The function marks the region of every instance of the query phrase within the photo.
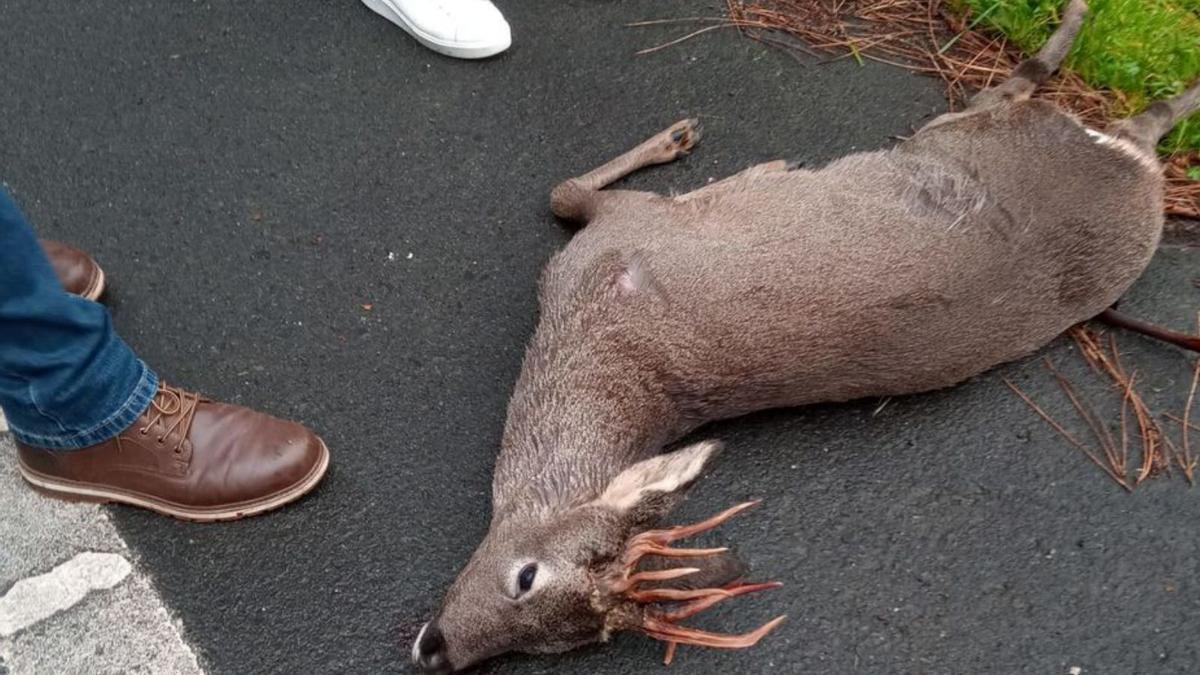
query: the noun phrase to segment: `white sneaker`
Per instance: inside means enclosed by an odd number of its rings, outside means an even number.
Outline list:
[[[486,58],[506,50],[511,44],[511,29],[500,12],[489,0],[362,0],[368,7],[399,26],[428,48],[451,57],[470,59]]]

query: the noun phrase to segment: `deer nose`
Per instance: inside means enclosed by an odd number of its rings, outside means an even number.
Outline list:
[[[444,637],[440,629],[434,623],[426,623],[418,635],[413,647],[412,658],[415,665],[424,673],[435,674],[449,673],[452,669],[445,654],[446,646]]]

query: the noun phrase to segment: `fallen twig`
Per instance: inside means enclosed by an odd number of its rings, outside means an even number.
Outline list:
[[[681,37],[650,48],[644,49],[635,53],[638,55],[643,55],[655,52],[684,42],[702,34],[716,30],[731,27],[726,24],[719,24],[701,28]]]

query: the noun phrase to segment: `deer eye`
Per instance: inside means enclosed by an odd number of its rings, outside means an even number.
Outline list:
[[[524,566],[520,571],[518,575],[517,584],[519,593],[525,593],[531,589],[537,574],[538,568],[536,563],[531,563]]]

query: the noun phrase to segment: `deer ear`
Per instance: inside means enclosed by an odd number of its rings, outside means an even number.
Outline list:
[[[697,479],[708,462],[722,447],[719,442],[707,441],[642,461],[626,469],[615,477],[596,501],[596,505],[618,513],[633,525],[649,524],[668,513],[680,500],[690,485]]]

